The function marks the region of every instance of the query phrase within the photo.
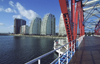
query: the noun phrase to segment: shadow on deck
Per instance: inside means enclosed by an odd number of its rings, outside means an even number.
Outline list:
[[[74,55],[69,63],[70,64],[100,64],[100,37],[89,36],[85,36],[77,51],[76,51]]]

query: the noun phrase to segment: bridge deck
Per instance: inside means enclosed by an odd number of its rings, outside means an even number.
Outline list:
[[[88,36],[84,37],[84,38],[78,49],[74,55],[69,63],[70,64],[100,64],[100,37]]]

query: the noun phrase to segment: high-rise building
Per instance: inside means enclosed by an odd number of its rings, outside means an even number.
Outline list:
[[[65,26],[62,13],[61,14],[59,24],[59,35],[61,36],[68,35],[66,33]]]
[[[50,14],[46,14],[43,19],[41,25],[41,35],[55,35],[55,16],[49,13]]]
[[[29,32],[29,34],[40,35],[41,27],[41,18],[37,17],[35,18],[31,21]]]
[[[29,34],[29,26],[27,25],[22,25],[20,28],[20,34]]]
[[[20,28],[22,25],[26,25],[26,21],[22,19],[19,19],[15,18],[14,21],[14,34],[20,34]]]

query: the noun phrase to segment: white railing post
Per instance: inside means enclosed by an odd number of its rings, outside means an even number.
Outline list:
[[[72,56],[72,46],[73,46],[71,41],[71,58]]]
[[[41,64],[41,60],[43,58],[46,56],[50,55],[51,53],[54,53],[56,50],[59,51],[59,53],[58,53],[58,58],[52,62],[51,64],[55,63],[57,61],[58,64],[60,64],[63,63],[66,60],[66,62],[65,63],[68,64],[69,61],[69,58],[72,58],[73,52],[75,52],[75,40],[65,44],[66,44],[39,57],[32,60],[24,64],[31,64],[38,61],[38,64]],[[62,54],[66,54],[67,52],[66,59],[63,60],[63,62],[62,61],[60,61],[61,58],[63,55],[60,54],[60,50],[62,49],[62,47],[67,46],[67,48],[65,47],[66,49],[65,53]],[[58,40],[58,43],[61,43],[64,42],[64,40]],[[71,44],[71,47],[69,47],[69,45],[68,44]],[[78,39],[76,39],[76,42],[78,40],[79,41]],[[68,49],[68,48],[70,48]],[[55,42],[55,41],[54,41]],[[73,42],[74,42],[74,43]]]
[[[59,56],[59,59],[58,64],[60,64],[60,53],[59,54],[58,58]],[[62,40],[59,40],[59,45],[61,41]],[[59,51],[60,52],[60,48]]]
[[[68,64],[68,44],[67,47],[67,60],[66,64]]]
[[[58,64],[60,64],[60,53],[59,54],[58,58],[59,56],[59,59]],[[60,52],[60,48],[59,51]]]
[[[60,40],[58,40],[58,44],[60,44]]]
[[[38,64],[40,64],[40,59],[38,59]]]
[[[75,49],[76,39],[74,42],[74,52],[75,54]]]

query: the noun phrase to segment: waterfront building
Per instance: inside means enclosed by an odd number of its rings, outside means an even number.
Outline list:
[[[20,28],[22,25],[26,25],[26,21],[22,19],[19,19],[15,18],[14,21],[14,34],[20,34]]]
[[[29,26],[27,25],[22,25],[20,28],[20,34],[29,34]]]
[[[50,14],[46,14],[43,19],[41,25],[41,35],[55,35],[55,16],[49,13]]]
[[[68,34],[66,34],[65,26],[62,13],[61,13],[60,17],[59,26],[59,36],[63,36]]]
[[[31,21],[29,32],[29,34],[40,35],[41,27],[41,18],[37,17],[35,18]]]

